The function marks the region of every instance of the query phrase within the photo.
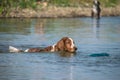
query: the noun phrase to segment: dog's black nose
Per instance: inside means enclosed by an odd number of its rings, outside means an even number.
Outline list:
[[[75,50],[77,50],[77,47],[75,47]]]

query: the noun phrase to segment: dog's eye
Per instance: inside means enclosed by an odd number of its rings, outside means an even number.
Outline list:
[[[75,42],[72,43],[75,44]]]

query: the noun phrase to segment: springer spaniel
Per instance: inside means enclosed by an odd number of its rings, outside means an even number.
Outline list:
[[[51,52],[62,51],[71,52],[72,53],[76,51],[77,49],[72,38],[67,37],[63,37],[62,39],[55,44],[51,46],[49,46],[45,48],[41,49],[42,48],[31,48],[24,50],[26,51],[22,50],[21,50],[11,46],[9,46],[9,51],[12,52]]]

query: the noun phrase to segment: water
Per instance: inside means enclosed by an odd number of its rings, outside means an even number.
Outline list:
[[[101,79],[108,80],[119,80],[120,78],[120,17],[102,17],[99,21],[89,18],[73,18],[51,19],[0,19],[0,80],[103,80]],[[68,53],[60,53],[56,52],[52,53],[46,52],[48,53],[33,53],[35,54],[27,53],[9,53],[8,51],[8,47],[9,45],[14,46],[21,49],[25,49],[33,47],[45,47],[49,45],[52,45],[62,38],[62,37],[67,36],[73,38],[75,42],[78,49],[76,53],[76,55],[71,55]]]

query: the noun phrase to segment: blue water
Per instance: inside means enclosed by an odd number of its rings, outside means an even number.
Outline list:
[[[101,79],[108,80],[119,80],[120,78],[120,17],[102,17],[99,21],[95,19],[87,18],[72,18],[50,19],[0,19],[0,80],[103,80]],[[67,36],[73,38],[78,49],[75,55],[71,55],[68,53],[61,53],[57,52],[49,53],[51,52],[39,53],[9,53],[8,48],[9,45],[25,50],[25,49],[33,47],[45,47],[51,45],[52,45],[58,41],[65,36]]]

